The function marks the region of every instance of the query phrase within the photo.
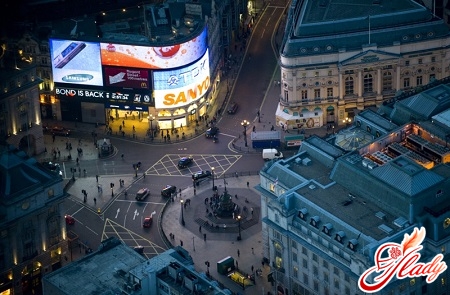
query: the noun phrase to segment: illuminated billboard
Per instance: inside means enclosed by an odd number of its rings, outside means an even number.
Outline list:
[[[59,85],[55,85],[55,92],[57,96],[61,98],[74,99],[78,99],[82,101],[93,101],[103,103],[111,102],[120,103],[126,103],[134,105],[153,105],[153,99],[148,91],[138,91],[130,89],[122,89],[119,91],[89,88],[69,88]]]
[[[207,30],[205,28],[200,35],[187,42],[170,46],[156,47],[141,46],[107,43],[101,43],[101,61],[103,66],[114,66],[149,69],[168,69],[183,66],[191,63],[203,56],[207,48]]]
[[[153,71],[153,83],[154,89],[155,107],[160,109],[169,108],[177,108],[188,104],[199,99],[205,95],[210,86],[209,52],[207,50],[203,57],[193,64],[176,70],[158,71]]]
[[[88,85],[103,86],[101,63],[100,56],[100,47],[99,43],[80,41],[50,39],[50,49],[52,62],[53,80],[57,83],[64,83]]]
[[[105,67],[104,72],[105,86],[121,87],[130,88],[134,88],[149,89],[148,70],[137,69],[133,69],[110,67]]]

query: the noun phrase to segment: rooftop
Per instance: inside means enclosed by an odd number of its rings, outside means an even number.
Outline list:
[[[295,0],[291,3],[294,8],[290,10],[286,28],[286,34],[281,52],[282,56],[301,56],[334,53],[342,49],[353,50],[360,50],[364,44],[376,44],[380,47],[391,46],[396,42],[400,44],[440,38],[448,36],[449,31],[443,21],[434,17],[426,8],[411,0],[386,1],[358,0],[354,1],[324,0],[319,1],[309,0],[303,1]]]

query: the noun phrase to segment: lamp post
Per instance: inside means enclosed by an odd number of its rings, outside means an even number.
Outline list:
[[[183,210],[184,200],[182,199],[180,200],[181,208],[181,222],[182,226],[185,226],[185,223]]]
[[[153,138],[153,133],[154,135],[153,130],[152,123],[154,119],[154,117],[151,113],[148,117],[148,119],[150,123],[150,128],[151,138]]]
[[[349,124],[350,126],[351,120],[351,119],[347,117],[343,120],[344,125],[345,123],[347,127]]]
[[[215,187],[214,180],[215,177],[214,170],[216,168],[212,167],[211,166],[212,174],[212,188],[214,192]]]
[[[249,146],[247,144],[247,140],[246,131],[247,127],[249,124],[250,123],[246,120],[243,120],[241,123],[241,124],[244,128],[244,137],[245,147]]]
[[[237,216],[238,224],[238,235],[237,240],[240,241],[242,239],[241,234],[241,216],[239,215]]]

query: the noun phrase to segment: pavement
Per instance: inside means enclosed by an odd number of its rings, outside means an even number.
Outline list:
[[[263,264],[260,206],[260,196],[254,188],[259,182],[259,175],[243,176],[214,180],[220,195],[226,190],[233,196],[232,201],[243,210],[244,206],[248,209],[242,212],[242,218],[240,225],[230,218],[219,219],[209,216],[207,210],[211,209],[209,203],[204,200],[213,196],[212,185],[202,185],[194,191],[193,187],[183,188],[181,195],[184,202],[190,197],[189,205],[182,209],[180,197],[167,203],[159,219],[159,230],[165,238],[167,247],[182,245],[193,257],[196,270],[210,273],[211,277],[236,294],[263,294],[274,289],[267,281],[267,275],[270,271],[270,266]],[[101,213],[108,208],[115,196],[123,194],[128,187],[144,176],[142,174],[137,177],[133,174],[108,176],[83,174],[83,161],[99,159],[94,142],[94,134],[98,140],[104,137],[120,139],[125,137],[129,141],[143,142],[150,145],[171,144],[203,135],[206,128],[205,122],[200,122],[200,126],[186,126],[177,133],[180,137],[172,136],[172,143],[165,142],[159,135],[152,139],[147,134],[149,122],[130,117],[117,119],[110,126],[114,133],[106,135],[106,127],[87,123],[43,120],[44,126],[60,126],[73,130],[77,138],[53,137],[47,133],[44,137],[47,152],[35,157],[40,161],[53,161],[61,163],[68,172],[63,176],[69,197],[96,213]],[[215,104],[208,109],[209,118],[216,116],[219,123],[223,114],[216,111],[224,110],[238,76],[242,60],[242,53],[232,51],[231,68],[226,78],[221,80]],[[251,123],[258,131],[269,130],[275,121],[275,110],[280,93],[280,86],[272,81],[280,81],[279,70],[276,70],[266,93],[260,112],[260,118],[256,117],[250,119]],[[245,288],[217,272],[216,263],[226,256],[231,256],[237,261],[239,270],[247,274],[254,273],[261,268],[262,276],[255,276],[255,285]],[[241,153],[259,153],[262,151],[246,147],[243,138],[237,134],[232,148]],[[316,135],[325,137],[329,132],[326,127],[304,130],[305,136]],[[83,148],[83,153],[79,166],[75,161],[77,148]],[[125,135],[118,133],[119,125],[125,122]],[[88,197],[84,203],[82,190],[86,190]],[[72,144],[72,152],[66,149],[67,142]],[[120,180],[124,181],[123,187],[116,187]],[[110,188],[111,181],[116,184],[112,192]],[[82,253],[74,255],[74,260],[78,259]],[[210,268],[206,266],[205,261],[210,261]],[[52,150],[56,150],[56,159],[52,154]],[[248,128],[248,137],[253,128]],[[241,228],[241,239],[237,240]],[[278,34],[276,38],[280,39],[282,34]],[[72,167],[76,172],[70,173]],[[99,194],[100,187],[104,193]],[[73,159],[67,158],[70,153]],[[281,129],[275,125],[276,131]],[[71,180],[73,175],[75,181]]]

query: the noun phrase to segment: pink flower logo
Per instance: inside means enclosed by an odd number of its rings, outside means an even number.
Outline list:
[[[390,252],[390,256],[392,259],[396,259],[402,255],[402,253],[399,248],[400,247],[392,247],[390,251],[388,252]]]

